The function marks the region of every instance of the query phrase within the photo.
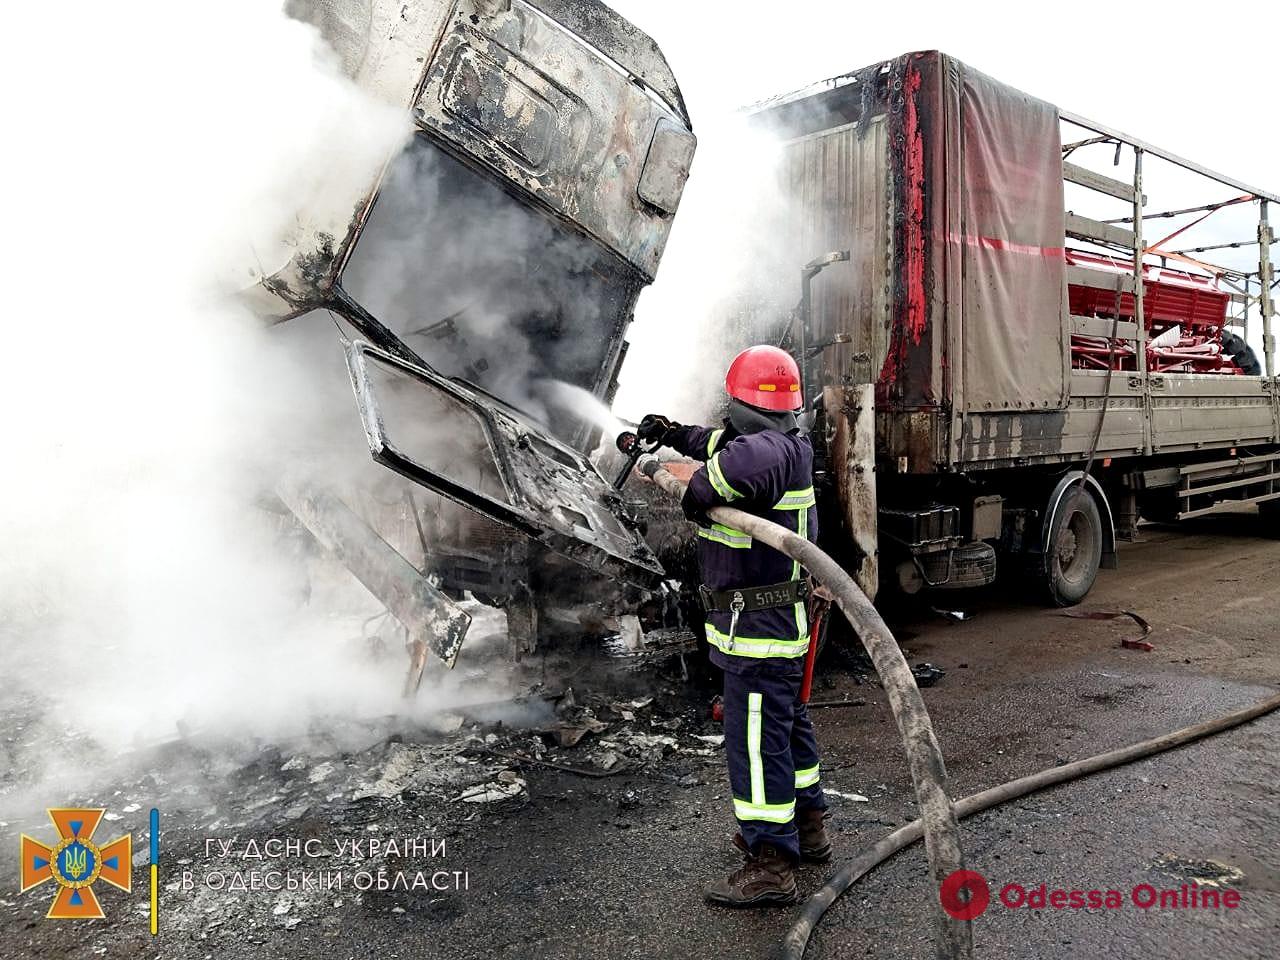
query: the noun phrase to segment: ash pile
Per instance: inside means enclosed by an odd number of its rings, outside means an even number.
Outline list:
[[[74,797],[77,804],[107,808],[105,829],[133,832],[136,849],[144,849],[148,809],[162,810],[164,922],[171,935],[208,948],[222,942],[268,943],[283,930],[302,929],[336,937],[350,910],[381,915],[446,909],[467,891],[361,890],[351,886],[247,891],[209,877],[251,870],[257,876],[344,872],[347,877],[404,870],[414,860],[396,837],[428,838],[444,852],[455,841],[528,814],[531,803],[605,797],[621,818],[642,805],[647,790],[697,786],[717,780],[723,763],[721,725],[711,718],[708,694],[687,677],[687,646],[638,643],[621,634],[591,638],[513,663],[507,656],[499,612],[474,623],[468,657],[453,671],[428,671],[410,712],[358,719],[314,715],[295,736],[257,740],[216,730],[183,729],[108,758],[86,733],[59,727],[35,695],[8,699],[7,770],[0,781],[0,820],[7,830],[38,835],[45,827],[47,797]],[[146,900],[134,898],[109,913],[97,943],[124,950],[144,943]],[[394,643],[375,632],[359,638],[363,656],[403,662]],[[5,923],[20,923],[24,903],[3,897],[0,911]],[[67,768],[52,769],[49,752],[73,759]],[[47,925],[31,929],[35,937],[56,936]],[[302,853],[311,840],[320,857]],[[391,688],[386,703],[396,706],[397,690]]]

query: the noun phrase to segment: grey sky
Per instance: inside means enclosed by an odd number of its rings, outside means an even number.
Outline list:
[[[611,5],[655,38],[671,62],[690,105],[695,125],[709,112],[737,107],[911,50],[940,49],[1024,91],[1272,189],[1280,189],[1280,122],[1274,121],[1249,135],[1227,129],[1253,102],[1276,117],[1276,68],[1280,53],[1280,9],[1274,3],[1225,0],[1208,5],[1077,2],[1067,6],[1035,2],[941,3],[930,0],[885,4],[776,2],[702,3],[685,0],[612,0]]]
[[[734,268],[733,236],[753,230],[751,197],[733,197],[733,185],[751,180],[743,168],[753,157],[716,140],[727,137],[725,121],[737,108],[912,50],[941,49],[1007,84],[1268,190],[1280,191],[1280,124],[1276,98],[1280,6],[1232,0],[1197,6],[1078,2],[1068,8],[1048,3],[939,3],[932,0],[891,4],[742,2],[730,4],[668,0],[608,0],[613,7],[653,37],[666,54],[683,89],[700,142],[699,152],[657,283],[642,295],[617,408],[624,416],[644,411],[643,387],[659,363],[670,378],[715,376],[687,356],[673,355],[664,345],[731,283],[713,278]],[[1224,199],[1239,191],[1194,181],[1160,161],[1147,163],[1148,211]],[[1251,238],[1256,228],[1256,204],[1217,214],[1175,247]],[[1068,186],[1067,207],[1097,218],[1123,216],[1123,203]],[[1257,269],[1257,247],[1212,254],[1220,264]],[[1110,173],[1110,150],[1080,151],[1072,160]],[[1149,243],[1185,221],[1157,220],[1148,229]],[[1128,178],[1132,161],[1126,156],[1113,175]],[[1260,348],[1256,310],[1249,339]],[[717,260],[708,251],[729,242]]]

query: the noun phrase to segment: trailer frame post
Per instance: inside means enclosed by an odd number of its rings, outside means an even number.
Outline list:
[[[851,255],[849,250],[828,252],[813,259],[804,265],[801,270],[801,299],[799,309],[799,328],[797,336],[797,360],[801,375],[800,380],[802,398],[807,406],[812,403],[809,380],[809,344],[812,320],[812,281],[816,276],[833,263],[849,261]]]
[[[1265,373],[1267,378],[1273,378],[1275,374],[1274,356],[1275,347],[1272,323],[1274,312],[1274,303],[1272,297],[1272,275],[1273,269],[1270,250],[1273,239],[1269,218],[1269,200],[1260,198],[1260,216],[1258,228],[1260,293],[1259,298],[1263,332],[1263,343],[1265,362]]]
[[[1154,440],[1153,419],[1151,415],[1151,394],[1146,346],[1148,337],[1145,323],[1143,266],[1145,255],[1145,245],[1143,223],[1143,158],[1144,150],[1141,146],[1133,145],[1134,154],[1133,197],[1133,227],[1134,239],[1133,262],[1133,282],[1134,320],[1137,329],[1136,352],[1136,367],[1145,399],[1143,406],[1144,416],[1144,451],[1148,456],[1153,452]]]
[[[1147,337],[1144,314],[1144,299],[1143,264],[1145,255],[1142,216],[1142,178],[1143,152],[1140,147],[1134,147],[1134,238],[1133,268],[1134,276],[1134,307],[1138,336],[1138,351],[1137,362],[1139,373],[1145,377],[1148,369],[1145,347]]]
[[[1242,337],[1247,343],[1248,337],[1250,306],[1249,298],[1250,280],[1248,276],[1243,279],[1244,291],[1244,302],[1242,312]]]

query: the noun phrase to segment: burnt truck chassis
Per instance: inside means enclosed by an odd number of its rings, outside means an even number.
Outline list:
[[[819,397],[814,427],[828,548],[839,551],[867,590],[878,582],[909,591],[977,586],[995,580],[998,563],[1029,573],[1050,603],[1075,604],[1089,591],[1098,567],[1114,564],[1116,538],[1133,538],[1139,518],[1170,521],[1205,515],[1227,501],[1255,503],[1268,514],[1280,505],[1280,397],[1274,366],[1272,232],[1268,210],[1280,197],[1096,122],[1039,102],[935,51],[905,55],[756,106],[752,117],[788,143],[783,187],[797,202],[794,247],[816,258],[804,271],[800,331],[763,330],[802,353],[806,396]],[[1153,268],[1172,266],[1208,277],[1229,294],[1230,323],[1247,333],[1251,312],[1262,318],[1265,374],[1171,372],[1149,368],[1146,310]],[[1206,218],[1227,205],[1249,203],[1257,209],[1256,235],[1184,249],[1145,239],[1143,225],[1165,218]],[[1153,159],[1196,175],[1210,195],[1203,204],[1148,210],[1143,163]],[[1073,369],[1072,337],[1097,337],[1133,357],[1130,371]],[[1102,222],[1064,209],[1064,183],[1116,201],[1120,215]],[[1202,253],[1257,244],[1257,270],[1208,263]],[[1122,150],[1133,157],[1128,180],[1074,162],[1092,150],[1118,163]],[[1101,308],[1073,316],[1074,300],[1089,299]],[[1225,203],[1215,191],[1225,186],[1242,195]],[[1067,291],[1106,291],[1088,298],[1067,297]],[[1063,128],[1085,135],[1065,143]],[[811,267],[832,263],[818,278]]]

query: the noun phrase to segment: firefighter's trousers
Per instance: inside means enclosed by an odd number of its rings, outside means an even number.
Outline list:
[[[761,843],[770,843],[792,858],[800,857],[795,815],[797,811],[827,808],[819,780],[819,754],[813,727],[805,706],[798,701],[802,676],[799,671],[780,672],[765,663],[758,668],[737,672],[725,671],[723,692],[725,743],[734,810],[743,838],[754,852]]]

